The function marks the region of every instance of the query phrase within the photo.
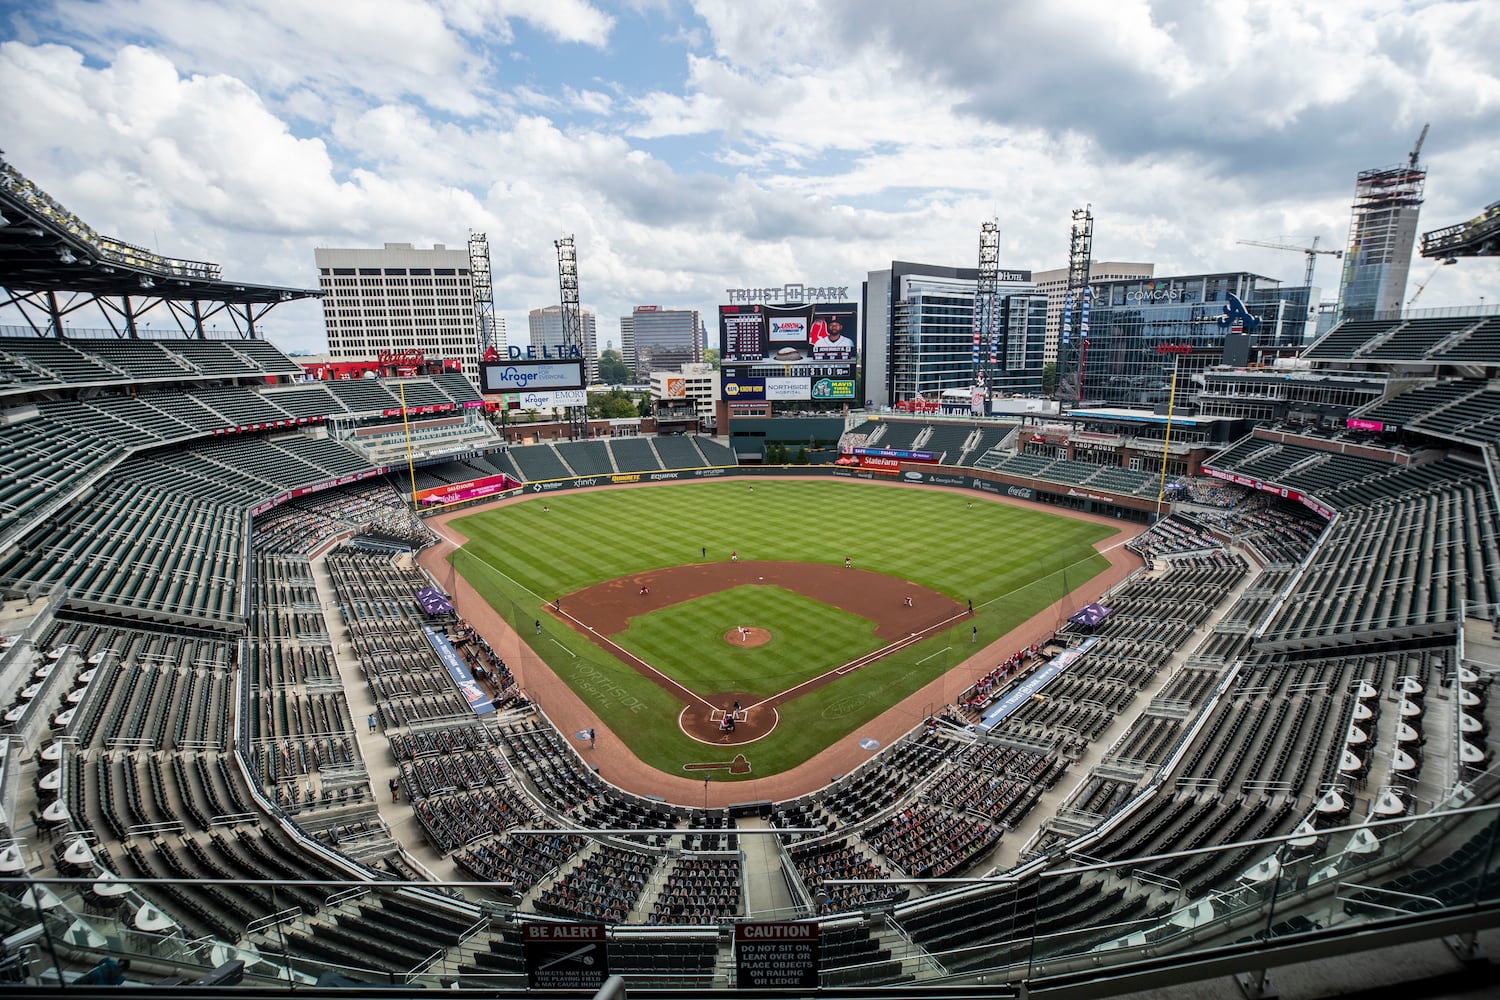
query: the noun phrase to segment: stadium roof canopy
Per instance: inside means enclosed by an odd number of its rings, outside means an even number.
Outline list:
[[[1428,258],[1441,258],[1491,256],[1500,255],[1500,200],[1487,206],[1479,215],[1467,221],[1422,234],[1421,256]]]
[[[169,258],[97,232],[0,158],[0,286],[14,294],[57,292],[107,297],[135,295],[170,301],[208,300],[246,305],[265,305],[321,295],[317,290],[222,281],[218,264]]]

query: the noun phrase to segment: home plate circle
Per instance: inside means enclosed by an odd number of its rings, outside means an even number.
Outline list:
[[[873,751],[878,750],[881,744],[879,740],[869,737],[858,740],[858,746],[862,749],[868,751]]]

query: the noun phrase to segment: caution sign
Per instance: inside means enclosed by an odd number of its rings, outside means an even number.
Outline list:
[[[597,991],[608,976],[606,928],[603,923],[522,923],[523,954],[530,989],[582,990]]]
[[[813,922],[769,922],[765,923],[743,923],[735,926],[736,988],[740,990],[766,988],[815,989],[818,985],[818,969],[820,952],[818,923]]]

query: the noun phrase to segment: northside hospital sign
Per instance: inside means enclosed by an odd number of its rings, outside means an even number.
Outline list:
[[[799,283],[787,283],[779,287],[745,288],[734,288],[726,289],[728,303],[780,302],[790,304],[797,304],[823,301],[832,302],[842,302],[848,300],[848,286],[809,286]]]

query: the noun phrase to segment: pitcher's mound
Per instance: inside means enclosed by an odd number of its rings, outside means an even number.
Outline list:
[[[723,640],[732,645],[749,648],[763,645],[769,642],[771,638],[771,633],[763,628],[747,626],[743,628],[733,628],[723,633]]]

